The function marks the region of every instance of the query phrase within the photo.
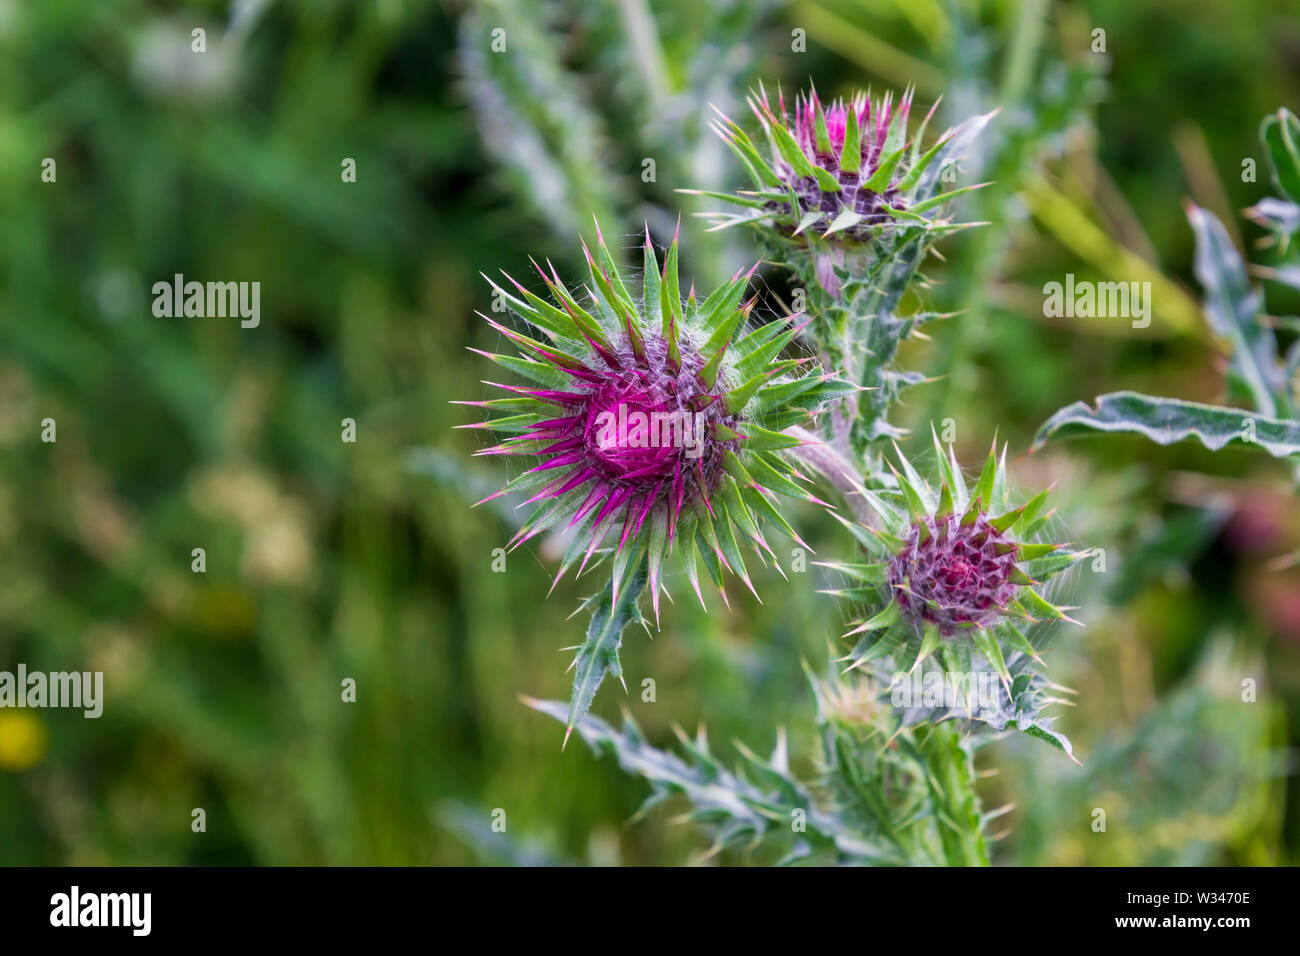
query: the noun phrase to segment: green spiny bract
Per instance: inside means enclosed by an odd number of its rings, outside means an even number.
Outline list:
[[[854,585],[829,592],[879,609],[844,635],[859,639],[845,659],[849,670],[889,659],[900,673],[911,674],[922,662],[934,655],[944,672],[974,673],[972,651],[997,673],[1004,691],[1000,699],[983,714],[968,714],[1003,728],[1008,726],[1049,739],[1068,752],[1064,739],[1046,730],[1038,711],[1051,700],[1045,679],[1028,669],[1029,662],[1041,662],[1022,625],[1072,619],[1038,590],[1050,579],[1088,554],[1039,539],[1051,513],[1043,513],[1047,490],[1017,508],[1010,505],[1005,469],[1005,445],[1000,456],[995,445],[974,487],[969,489],[949,447],[946,451],[935,436],[940,481],[936,491],[899,451],[900,472],[894,471],[898,492],[896,501],[877,491],[860,488],[878,523],[874,526],[841,520],[875,560],[871,563],[831,563],[824,565],[852,579]]]
[[[749,540],[761,562],[774,555],[760,528],[766,519],[799,540],[774,503],[774,493],[821,503],[800,483],[805,479],[783,452],[802,443],[787,430],[808,421],[823,403],[853,390],[828,374],[790,374],[809,359],[780,358],[802,328],[790,318],[746,327],[757,297],[744,301],[752,268],[698,301],[693,286],[684,301],[679,291],[677,238],[669,247],[661,271],[647,231],[639,295],[625,281],[597,228],[596,256],[584,246],[592,282],[577,294],[569,292],[554,269],[538,270],[554,302],[549,302],[508,277],[515,293],[491,282],[504,305],[543,335],[541,341],[483,318],[519,346],[520,356],[484,354],[531,382],[530,386],[499,385],[510,397],[470,403],[505,415],[469,427],[489,428],[511,436],[479,454],[535,456],[542,459],[493,496],[527,491],[538,508],[509,543],[512,548],[549,529],[578,528],[555,580],[580,560],[579,575],[608,538],[614,543],[611,601],[617,602],[621,583],[644,562],[656,614],[664,558],[679,541],[692,584],[699,595],[698,556],[721,591],[724,568],[737,575],[753,590],[739,544]]]
[[[954,161],[953,146],[981,129],[989,117],[980,117],[949,132],[923,152],[921,141],[933,107],[914,138],[907,140],[907,119],[912,100],[909,90],[895,108],[889,95],[874,101],[864,92],[824,107],[814,90],[796,97],[793,121],[779,93],[775,110],[762,87],[748,101],[770,144],[770,159],[765,159],[742,128],[724,115],[713,127],[743,163],[756,188],[736,194],[709,193],[705,194],[746,209],[742,214],[715,214],[717,229],[739,224],[755,225],[789,259],[809,262],[819,285],[838,298],[843,273],[863,275],[862,261],[889,259],[902,245],[913,242],[921,234],[959,227],[933,217],[937,208],[976,185],[939,193],[940,172],[945,162]]]

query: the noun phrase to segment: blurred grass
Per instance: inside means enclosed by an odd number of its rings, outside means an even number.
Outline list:
[[[565,581],[550,598],[545,548],[522,548],[494,575],[491,552],[510,536],[501,513],[467,506],[505,475],[453,426],[473,419],[449,401],[482,397],[488,367],[464,347],[496,348],[497,336],[472,314],[491,305],[479,271],[528,276],[530,255],[577,275],[575,237],[599,211],[608,235],[671,234],[686,187],[720,188],[738,177],[704,127],[709,102],[731,111],[751,82],[816,83],[828,96],[867,82],[949,89],[948,120],[968,106],[1004,105],[1006,145],[976,216],[994,224],[947,247],[928,298],[969,312],[944,324],[906,360],[943,379],[912,392],[901,416],[918,427],[953,414],[963,458],[977,458],[995,429],[1017,449],[1057,406],[1116,387],[1210,397],[1221,382],[1187,301],[1195,301],[1176,128],[1199,128],[1233,209],[1268,191],[1235,177],[1264,111],[1297,101],[1300,20],[1282,0],[1185,4],[803,2],[788,6],[678,0],[483,4],[288,2],[263,4],[226,42],[227,3],[0,3],[0,669],[103,669],[108,700],[99,721],[64,711],[0,712],[0,863],[466,863],[480,858],[466,815],[505,809],[508,839],[570,861],[679,863],[700,854],[700,839],[659,814],[626,828],[643,788],[575,747],[561,755],[556,728],[519,705],[516,696],[565,697],[569,613],[591,584]],[[1093,587],[1094,630],[1060,637],[1062,682],[1084,677],[1080,705],[1062,719],[1098,776],[1077,776],[1048,750],[997,749],[1007,771],[989,791],[1019,801],[1002,857],[1017,862],[1286,862],[1300,845],[1296,786],[1272,753],[1300,738],[1300,627],[1293,609],[1296,575],[1265,574],[1259,536],[1297,543],[1296,502],[1282,496],[1243,530],[1244,480],[1277,481],[1267,462],[1113,441],[1020,466],[1072,495],[1062,512],[1089,544],[1107,543],[1128,592]],[[609,687],[595,705],[606,716],[626,702],[653,740],[706,720],[715,739],[766,748],[783,724],[796,754],[812,752],[800,658],[824,663],[840,617],[802,575],[768,575],[732,615],[702,611],[676,579],[662,634],[627,640],[628,699]],[[1047,325],[1032,292],[1080,265],[1077,229],[1057,228],[1018,198],[1030,184],[1051,183],[1054,207],[1093,223],[1123,273],[1151,269],[1186,291],[1160,297],[1182,323],[1139,339],[1084,324]],[[148,288],[179,271],[188,278],[261,281],[263,318],[256,331],[222,319],[155,320]],[[1078,103],[1076,133],[1040,134],[1058,60],[1105,74],[1100,104]],[[1184,469],[1223,477],[1189,505],[1222,504],[1239,533],[1161,537],[1190,507],[1174,489]],[[1065,808],[1087,808],[1098,791],[1164,800],[1142,828],[1115,826],[1098,841]],[[682,254],[705,285],[754,255],[738,238],[711,236],[685,218]],[[1264,675],[1258,713],[1201,701],[1223,681],[1222,634]],[[558,192],[542,203],[524,166],[503,159],[539,110]],[[475,67],[466,56],[500,22],[517,51]],[[796,522],[825,557],[849,545],[811,510]],[[1244,763],[1148,765],[1199,742]],[[1178,832],[1210,813],[1214,838],[1177,855]],[[407,469],[409,449],[433,447],[448,466],[434,476]],[[1188,783],[1209,773],[1234,786],[1207,804]],[[1101,202],[1094,178],[1067,172],[1105,168],[1122,202]],[[1005,81],[1001,63],[1017,38],[1036,44]],[[1121,744],[1146,721],[1160,728],[1144,754]],[[206,26],[210,58],[197,70],[189,30]],[[1092,24],[1108,30],[1104,64],[1087,53]],[[206,548],[207,574],[190,573],[192,548]],[[791,52],[790,30],[808,30],[808,53]],[[190,832],[192,808],[206,808],[207,833]],[[40,182],[44,157],[57,159],[57,183]],[[57,444],[38,439],[45,417],[57,420]],[[357,183],[340,182],[343,158],[356,159]],[[357,680],[357,703],[340,702],[343,679]],[[339,441],[346,417],[357,420],[357,443]],[[643,159],[657,159],[657,180],[642,181]],[[654,704],[638,692],[645,677],[657,682]],[[1135,221],[1160,259],[1132,238]]]

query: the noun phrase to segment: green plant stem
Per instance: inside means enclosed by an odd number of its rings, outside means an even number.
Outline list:
[[[988,866],[989,860],[981,820],[979,799],[974,790],[974,770],[971,755],[963,746],[958,729],[952,721],[932,725],[919,744],[928,771],[933,805],[945,862],[950,865],[971,866]]]

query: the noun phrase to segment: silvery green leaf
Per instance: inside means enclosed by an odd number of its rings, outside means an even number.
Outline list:
[[[1050,441],[1097,432],[1140,434],[1160,445],[1169,445],[1190,438],[1198,440],[1208,449],[1218,451],[1230,444],[1257,447],[1277,458],[1300,455],[1300,421],[1263,416],[1246,410],[1150,396],[1128,391],[1100,395],[1092,408],[1085,402],[1077,402],[1061,409],[1039,428],[1034,440],[1033,449],[1040,448]]]
[[[1295,203],[1271,197],[1266,197],[1244,212],[1245,216],[1273,232],[1288,237],[1300,230],[1300,206]]]
[[[1244,263],[1222,224],[1209,212],[1189,202],[1187,215],[1196,237],[1195,272],[1206,293],[1204,310],[1212,330],[1231,344],[1233,368],[1259,411],[1272,416],[1277,412],[1276,396],[1283,385],[1277,359],[1277,346],[1274,333],[1260,322],[1261,300],[1249,283]]]
[[[489,808],[449,798],[430,811],[432,821],[454,835],[481,860],[494,865],[505,864],[518,867],[558,867],[575,866],[577,862],[551,850],[535,840],[517,839],[493,828]]]
[[[1258,267],[1258,274],[1269,280],[1275,281],[1296,289],[1300,289],[1300,265],[1288,264],[1274,268]],[[1296,207],[1299,214],[1300,207]]]
[[[625,715],[622,731],[589,714],[575,724],[580,735],[596,755],[614,755],[624,771],[646,779],[653,791],[642,806],[641,814],[673,796],[684,796],[693,806],[686,818],[705,825],[715,838],[710,853],[732,846],[758,844],[764,839],[789,835],[798,810],[807,827],[799,836],[806,846],[797,846],[782,862],[795,862],[817,851],[839,863],[902,863],[893,850],[856,828],[835,813],[819,807],[813,793],[789,774],[781,746],[767,762],[746,750],[742,752],[760,783],[752,782],[743,771],[732,772],[711,754],[703,732],[693,741],[679,733],[687,758],[649,745],[630,715]],[[526,700],[527,705],[565,723],[570,709],[561,702]]]

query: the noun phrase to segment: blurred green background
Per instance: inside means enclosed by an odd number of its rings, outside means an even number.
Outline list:
[[[520,705],[518,696],[567,697],[567,653],[582,625],[564,620],[594,584],[567,579],[547,598],[554,556],[544,542],[520,549],[494,574],[491,553],[513,533],[511,508],[467,507],[507,478],[501,461],[472,458],[482,435],[451,428],[479,417],[451,400],[485,398],[494,366],[465,350],[502,344],[473,311],[492,307],[481,271],[530,279],[529,255],[575,278],[593,215],[629,249],[644,221],[662,243],[682,212],[683,268],[705,288],[757,255],[746,235],[710,234],[690,214],[711,207],[675,190],[735,186],[740,172],[707,128],[710,103],[744,121],[743,93],[759,81],[793,91],[812,78],[823,95],[914,85],[946,123],[997,105],[1003,112],[964,177],[995,180],[959,211],[991,224],[946,243],[921,296],[929,308],[966,309],[904,355],[935,380],[911,391],[897,419],[919,430],[952,417],[961,458],[977,462],[997,430],[1027,485],[1057,481],[1061,519],[1075,541],[1107,550],[1106,571],[1082,570],[1073,584],[1087,629],[1062,632],[1049,658],[1052,676],[1081,693],[1060,721],[1084,767],[1033,741],[998,742],[987,761],[986,807],[1009,803],[998,862],[1286,864],[1300,851],[1300,805],[1291,750],[1300,734],[1300,572],[1268,564],[1300,546],[1300,511],[1282,465],[1240,454],[1100,438],[1023,458],[1034,429],[1061,405],[1120,387],[1214,401],[1222,372],[1199,315],[1183,197],[1216,211],[1248,250],[1261,234],[1237,212],[1270,192],[1256,127],[1266,111],[1300,104],[1300,16],[1292,0],[801,0],[795,3],[676,0],[149,2],[142,0],[0,0],[0,670],[103,670],[105,712],[0,710],[0,864],[179,864],[682,863],[698,859],[707,842],[660,810],[629,827],[646,788],[576,745],[560,753],[561,727]],[[674,722],[766,750],[783,725],[804,768],[813,757],[812,704],[799,661],[824,667],[841,618],[812,572],[756,581],[766,603],[733,596],[734,614],[701,611],[678,578],[660,633],[629,633],[623,658],[631,694],[607,685],[594,710],[611,718],[626,704],[654,742],[668,745]],[[1145,332],[1100,319],[1045,320],[1040,287],[1070,271],[1080,278],[1155,279],[1155,320]],[[154,318],[150,286],[179,272],[189,279],[260,281],[262,321]],[[823,558],[848,554],[850,540],[811,508],[793,517]],[[789,300],[788,278],[766,269],[758,280],[772,309]],[[1240,701],[1242,678],[1259,681],[1257,702]],[[1270,289],[1273,315],[1300,310]],[[1107,833],[1092,832],[1093,808],[1107,808]],[[207,550],[206,574],[189,569],[195,547]],[[341,442],[342,419],[356,419],[356,443]],[[207,832],[191,832],[192,809],[206,810]],[[1246,158],[1261,164],[1257,182],[1241,179]],[[57,442],[41,442],[44,418],[57,422]],[[506,811],[506,833],[489,830],[495,808]],[[206,30],[206,53],[191,51],[193,29]],[[340,700],[344,679],[356,680],[356,703]]]

